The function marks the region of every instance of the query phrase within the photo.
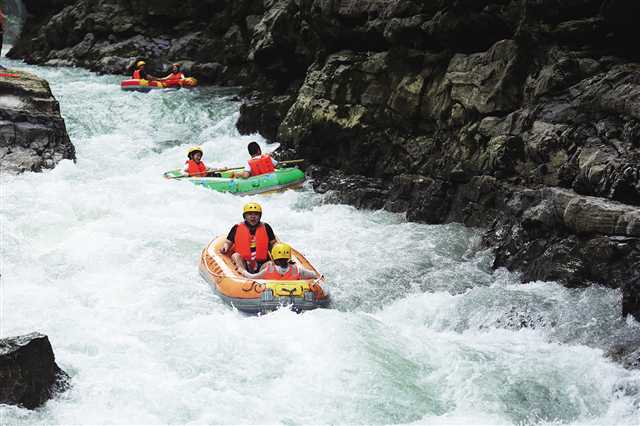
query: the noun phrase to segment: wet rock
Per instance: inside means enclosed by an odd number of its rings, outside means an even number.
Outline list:
[[[381,180],[372,180],[365,177],[354,175],[346,175],[338,171],[329,169],[322,167],[313,166],[306,170],[307,175],[311,178],[314,189],[317,193],[327,194],[326,201],[344,203],[353,205],[359,208],[374,209],[378,209],[382,208],[389,193],[389,188],[388,184]]]
[[[623,341],[612,345],[607,352],[606,356],[614,361],[622,364],[625,368],[632,369],[640,369],[640,341],[636,339],[626,339]]]
[[[48,336],[36,332],[25,335],[0,339],[0,404],[20,405],[29,409],[33,409],[41,405],[56,394],[68,388],[68,375],[55,364],[55,358]]]
[[[223,69],[223,65],[218,63],[197,63],[193,65],[192,70],[193,74],[199,76],[200,80],[204,82],[214,82],[218,81],[221,75]]]
[[[518,107],[521,94],[520,90],[522,83],[519,79],[525,77],[516,70],[520,66],[518,47],[514,41],[506,40],[497,43],[486,52],[470,55],[459,54],[454,56],[449,64],[445,77],[450,87],[452,101],[460,104],[467,110],[473,110],[485,115],[514,110]]]
[[[20,173],[26,171],[39,171],[52,168],[63,159],[75,159],[75,149],[68,136],[64,121],[60,115],[59,105],[51,93],[48,83],[32,74],[10,70],[2,70],[9,76],[0,77],[0,170],[4,173]]]
[[[270,141],[275,141],[278,130],[278,125],[286,114],[294,100],[290,95],[282,95],[280,96],[263,97],[263,96],[250,99],[246,99],[241,106],[240,111],[241,115],[236,125],[241,134],[247,134],[258,133],[266,139]]]

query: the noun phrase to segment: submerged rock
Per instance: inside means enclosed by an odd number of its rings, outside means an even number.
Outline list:
[[[20,405],[30,409],[38,407],[59,392],[65,390],[68,386],[68,375],[55,364],[55,358],[48,336],[35,332],[26,335],[0,339],[0,404]]]
[[[20,173],[26,171],[39,171],[52,168],[63,159],[75,159],[75,149],[69,138],[64,121],[60,114],[59,105],[53,96],[47,82],[29,73],[3,69],[0,78],[0,171],[11,173]]]

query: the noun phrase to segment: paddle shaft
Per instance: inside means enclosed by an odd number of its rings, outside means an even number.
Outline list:
[[[207,171],[203,173],[195,173],[191,175],[186,174],[179,176],[165,176],[166,178],[171,179],[178,179],[188,177],[192,177],[205,176],[209,173],[216,172],[223,172],[227,171],[241,169],[245,166],[236,166],[234,167],[229,167],[225,168],[213,169]],[[278,165],[295,164],[304,162],[304,159],[295,159],[293,160],[287,160],[279,162],[278,161]]]

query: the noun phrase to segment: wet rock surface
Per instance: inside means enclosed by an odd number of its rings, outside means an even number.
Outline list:
[[[75,149],[68,136],[64,121],[60,114],[58,102],[54,98],[46,81],[26,72],[2,70],[0,77],[0,169],[2,173],[19,173],[27,171],[39,171],[52,168],[63,159],[75,159]]]
[[[35,332],[30,334],[0,339],[0,404],[20,405],[31,410],[41,405],[56,394],[68,388],[68,375],[55,364],[55,358],[48,336]]]

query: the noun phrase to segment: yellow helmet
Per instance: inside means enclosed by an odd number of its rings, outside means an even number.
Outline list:
[[[146,62],[141,60],[136,63],[136,68],[138,68],[144,65],[146,65]]]
[[[243,210],[243,215],[246,213],[253,212],[262,214],[262,210],[261,206],[258,203],[252,202],[245,204]]]
[[[192,153],[199,152],[202,154],[203,154],[203,152],[202,148],[198,146],[193,146],[195,147],[192,147],[188,150],[187,155],[190,159]]]
[[[291,248],[289,244],[283,243],[278,243],[273,246],[271,253],[273,261],[280,259],[284,259],[291,260]]]

